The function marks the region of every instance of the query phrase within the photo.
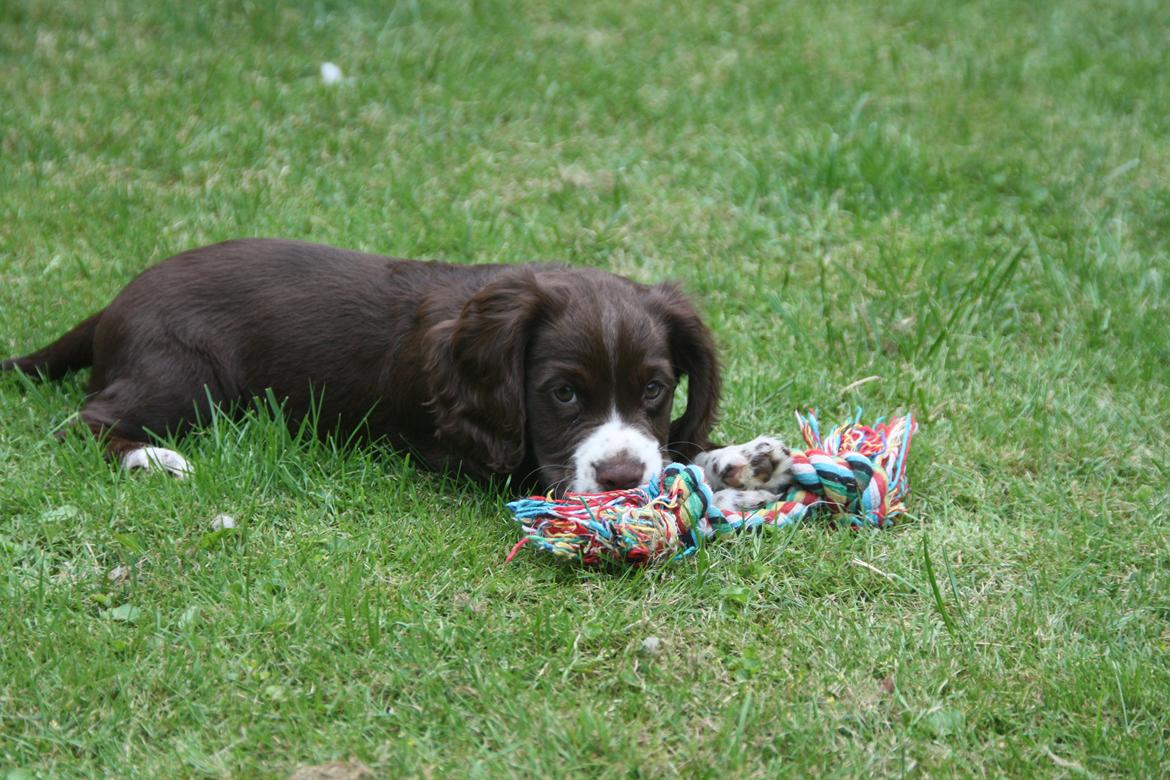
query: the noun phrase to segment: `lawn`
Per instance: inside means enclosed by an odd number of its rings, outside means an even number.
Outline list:
[[[714,329],[725,365],[724,441],[773,432],[795,439],[792,410],[816,406],[824,419],[914,411],[922,424],[911,458],[910,515],[890,531],[858,532],[812,525],[723,542],[680,564],[646,571],[586,570],[525,552],[503,563],[518,534],[502,505],[511,493],[418,472],[406,457],[295,438],[271,413],[216,424],[177,444],[198,470],[190,481],[119,473],[81,436],[53,439],[83,399],[84,374],[56,386],[0,376],[0,778],[286,777],[299,767],[353,759],[388,777],[1160,776],[1170,773],[1170,493],[1167,488],[1170,410],[1170,5],[1153,0],[650,3],[639,0],[532,3],[7,0],[0,9],[0,354],[29,352],[101,306],[141,269],[185,248],[246,235],[290,237],[403,256],[473,262],[555,259],[685,285]],[[342,68],[343,81],[326,86],[318,70],[328,60]],[[236,517],[237,529],[212,530],[218,513]]]

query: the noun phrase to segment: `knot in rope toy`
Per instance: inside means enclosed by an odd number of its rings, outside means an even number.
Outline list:
[[[756,510],[726,513],[715,506],[711,489],[698,466],[671,463],[645,485],[637,489],[585,494],[569,494],[561,499],[534,496],[507,504],[525,535],[507,557],[510,561],[522,546],[532,546],[559,557],[595,564],[605,561],[635,565],[674,560],[693,554],[709,539],[763,526],[780,527],[795,524],[813,513],[837,521],[847,520],[854,527],[886,527],[905,511],[903,500],[909,489],[904,465],[917,425],[911,414],[868,426],[860,424],[860,413],[822,438],[814,412],[796,415],[808,450],[792,452],[794,484],[783,499]]]

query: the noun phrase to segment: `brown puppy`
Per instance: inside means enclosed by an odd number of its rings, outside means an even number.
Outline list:
[[[692,458],[706,447],[719,396],[720,375],[711,335],[688,300],[672,285],[645,286],[600,270],[544,266],[465,266],[389,258],[298,242],[254,239],[233,241],[185,252],[142,272],[106,307],[45,348],[0,366],[54,378],[90,365],[93,369],[80,417],[126,467],[161,467],[182,476],[191,468],[178,453],[150,446],[151,434],[181,433],[198,419],[207,419],[210,405],[239,409],[269,390],[285,402],[285,414],[294,423],[319,406],[319,430],[348,434],[357,430],[416,454],[429,467],[458,469],[477,478],[500,477],[532,478],[543,487],[584,491],[633,487],[659,469],[664,458]],[[686,410],[677,420],[670,419],[674,390],[683,375],[689,377]]]

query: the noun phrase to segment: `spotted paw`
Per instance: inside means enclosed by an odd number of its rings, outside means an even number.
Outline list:
[[[156,447],[143,447],[127,452],[122,458],[121,465],[125,470],[165,471],[180,479],[186,478],[193,470],[188,461],[177,452],[168,449]]]
[[[725,512],[745,512],[759,509],[778,500],[780,496],[768,490],[743,490],[731,488],[716,491],[713,498],[715,506]]]
[[[708,481],[714,490],[718,491],[725,488],[734,488],[747,491],[762,490],[776,494],[784,491],[792,482],[792,463],[790,450],[780,439],[769,436],[761,436],[744,444],[729,446],[699,454],[695,461],[704,471]]]

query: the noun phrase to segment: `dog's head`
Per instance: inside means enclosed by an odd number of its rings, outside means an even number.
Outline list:
[[[720,375],[711,335],[686,297],[673,285],[644,286],[602,271],[521,267],[507,271],[473,295],[457,317],[432,328],[430,376],[438,429],[460,449],[467,470],[503,475],[530,467],[544,486],[561,491],[591,492],[636,486],[660,469],[665,458],[691,458],[702,448],[714,419],[720,391]],[[671,419],[675,390],[684,375],[687,379],[686,409],[677,419]]]

